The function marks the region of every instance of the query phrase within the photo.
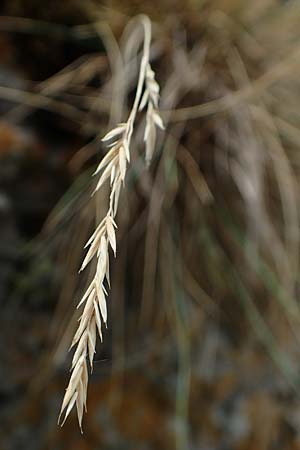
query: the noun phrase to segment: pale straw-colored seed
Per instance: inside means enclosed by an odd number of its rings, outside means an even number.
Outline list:
[[[84,248],[89,248],[79,271],[83,271],[93,258],[97,258],[95,275],[78,304],[77,308],[83,308],[78,327],[74,336],[71,347],[76,346],[72,361],[70,380],[64,396],[58,421],[61,422],[61,418],[64,413],[63,424],[76,404],[78,420],[81,431],[83,414],[86,407],[88,379],[87,358],[92,371],[96,346],[97,332],[102,342],[102,323],[107,324],[107,311],[105,282],[110,286],[109,269],[109,246],[116,256],[117,245],[115,229],[117,228],[115,217],[118,209],[121,187],[124,183],[128,166],[130,162],[130,147],[137,111],[146,108],[146,124],[144,136],[146,147],[146,160],[149,164],[153,154],[156,137],[156,127],[163,129],[163,123],[157,109],[159,97],[159,87],[149,61],[151,37],[151,24],[147,16],[141,16],[140,20],[144,30],[144,45],[134,103],[127,122],[118,124],[114,129],[109,131],[102,139],[108,150],[93,175],[101,174],[93,194],[100,189],[105,182],[110,180],[109,207],[107,213],[87,242]]]

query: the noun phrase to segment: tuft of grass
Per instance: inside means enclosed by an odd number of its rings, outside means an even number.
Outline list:
[[[195,370],[192,351],[197,353],[211,322],[220,328],[232,346],[241,349],[261,343],[290,384],[295,388],[299,356],[299,308],[298,304],[299,248],[299,123],[299,8],[294,1],[280,6],[273,0],[257,1],[251,3],[215,1],[203,3],[197,13],[187,13],[177,21],[169,14],[162,25],[155,22],[155,39],[151,47],[152,69],[146,63],[143,67],[143,90],[136,108],[145,102],[146,124],[134,112],[134,134],[129,122],[121,123],[104,137],[108,149],[100,165],[99,185],[101,198],[97,195],[75,215],[72,233],[65,233],[71,266],[77,266],[86,229],[96,215],[96,233],[92,236],[84,265],[90,264],[89,284],[90,308],[86,310],[92,327],[96,330],[96,302],[101,323],[106,321],[106,295],[102,287],[107,272],[109,247],[116,249],[114,222],[118,222],[118,257],[112,267],[111,313],[113,326],[104,346],[107,351],[111,343],[114,360],[112,371],[130,367],[135,353],[142,354],[142,365],[148,360],[171,365],[176,362],[178,370],[177,394],[174,403],[180,425],[179,445],[187,447],[189,436],[188,394]],[[131,49],[124,49],[125,36],[107,46],[108,58],[101,59],[102,81],[99,92],[82,90],[90,111],[82,119],[83,128],[95,129],[95,124],[88,122],[94,111],[100,112],[99,127],[103,126],[109,114],[114,125],[124,119],[113,120],[120,110],[126,114],[127,102],[135,89],[137,72],[145,51],[138,51],[143,38],[140,28],[129,27]],[[87,378],[86,354],[93,361],[95,330],[89,345],[85,325],[80,329],[77,347],[81,345],[85,369],[78,369]],[[156,126],[162,124],[153,111],[157,106],[157,87],[153,78],[153,68],[164,86],[160,93],[160,111],[169,134],[155,136]],[[64,297],[60,303],[70,310],[68,299],[82,292],[83,277],[72,277],[72,288],[64,286]],[[151,170],[145,171],[144,157],[136,151],[131,152],[129,165],[128,148],[138,149],[146,136],[147,159],[152,159]],[[70,386],[64,413],[69,414],[70,401],[77,403],[78,378]],[[113,192],[107,217],[104,179],[113,181],[108,192]],[[126,174],[126,184],[117,218],[118,194]],[[213,370],[215,357],[208,353],[205,363]],[[113,62],[119,51],[125,56],[122,65]],[[59,362],[66,356],[62,344],[57,351]],[[162,154],[153,151],[155,137],[157,148],[164,147]],[[88,192],[82,192],[81,203],[87,203]],[[101,274],[97,292],[95,277],[98,270]],[[62,342],[70,340],[72,324]],[[113,73],[112,78],[105,76],[110,65]],[[81,159],[88,160],[80,151],[77,169]],[[102,29],[108,41],[112,34]],[[81,424],[83,407],[78,409]],[[127,17],[117,16],[119,20],[127,21]],[[80,238],[74,237],[70,245],[69,234]],[[70,75],[68,88],[73,85]],[[96,144],[89,155],[95,154]]]

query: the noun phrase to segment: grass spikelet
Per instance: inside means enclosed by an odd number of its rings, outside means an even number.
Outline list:
[[[106,181],[110,179],[110,191],[108,211],[85,246],[88,250],[81,267],[80,271],[84,270],[93,258],[97,258],[96,272],[93,279],[78,305],[78,308],[83,307],[83,312],[80,319],[78,328],[73,339],[72,346],[77,346],[72,360],[71,377],[63,400],[58,422],[63,425],[74,406],[76,405],[79,425],[82,432],[83,412],[86,408],[86,402],[88,381],[87,366],[87,358],[92,372],[93,358],[95,353],[97,332],[102,341],[102,324],[107,322],[106,291],[104,286],[106,282],[110,285],[109,276],[109,245],[116,256],[116,236],[115,231],[117,227],[115,219],[118,208],[120,190],[125,181],[127,169],[130,159],[130,153],[131,139],[138,110],[147,109],[146,116],[146,124],[144,138],[146,146],[146,163],[150,163],[154,151],[156,135],[156,127],[163,129],[163,123],[158,111],[159,85],[155,80],[154,73],[150,66],[151,24],[147,16],[141,16],[140,20],[144,30],[144,46],[135,98],[130,114],[126,123],[120,123],[112,130],[107,133],[102,139],[103,144],[107,146],[108,152],[99,164],[94,175],[100,175],[94,192],[98,191]]]

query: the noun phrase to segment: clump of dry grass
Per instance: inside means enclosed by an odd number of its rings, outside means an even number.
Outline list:
[[[59,418],[64,414],[62,426],[76,403],[79,425],[82,431],[82,423],[83,413],[86,408],[88,378],[87,357],[92,371],[96,345],[97,331],[102,341],[102,323],[107,324],[106,294],[105,282],[110,287],[109,264],[109,245],[116,256],[116,237],[115,230],[117,226],[115,220],[119,203],[119,198],[122,185],[125,181],[127,167],[130,162],[131,141],[137,112],[146,108],[146,123],[144,137],[146,148],[146,158],[147,166],[150,162],[154,151],[156,136],[156,127],[163,129],[163,123],[158,111],[159,86],[155,79],[155,75],[150,64],[151,24],[147,16],[141,16],[140,21],[144,30],[144,44],[135,99],[130,113],[127,122],[118,124],[114,129],[110,131],[103,137],[102,142],[108,147],[108,152],[99,164],[94,175],[101,174],[94,192],[98,191],[106,181],[110,179],[110,191],[108,211],[86,244],[85,248],[89,248],[81,267],[80,271],[84,270],[91,260],[96,256],[97,262],[95,275],[77,307],[84,307],[79,321],[79,325],[72,342],[71,348],[77,346],[73,357],[71,369],[72,373],[63,401]]]
[[[220,9],[218,1],[203,8],[197,33],[175,24],[174,41],[166,27],[156,48],[156,72],[167,81],[160,94],[164,123],[168,125],[168,136],[156,171],[148,177],[137,176],[135,185],[127,199],[130,212],[126,237],[118,246],[118,259],[115,265],[112,296],[119,297],[112,312],[122,330],[117,338],[127,340],[114,351],[114,335],[112,340],[113,362],[125,350],[129,360],[140,345],[137,334],[154,336],[154,344],[148,354],[162,354],[161,337],[163,328],[168,344],[175,333],[178,345],[171,348],[182,361],[182,371],[177,377],[186,376],[185,391],[178,381],[178,405],[189,389],[186,356],[189,352],[188,346],[198,342],[199,330],[209,338],[212,326],[220,321],[210,313],[208,321],[203,311],[218,312],[227,334],[239,342],[249,341],[252,346],[254,333],[262,341],[280,368],[290,376],[287,352],[296,347],[293,331],[299,329],[299,308],[296,300],[299,250],[299,208],[295,200],[299,186],[299,114],[295,100],[298,83],[295,69],[299,67],[299,48],[295,38],[300,32],[293,32],[293,5],[277,8],[266,7],[266,15],[256,9],[258,1],[243,10],[244,16]],[[97,280],[93,279],[81,303],[91,319],[92,341],[86,333],[86,321],[76,336],[77,358],[62,410],[66,418],[77,401],[79,389],[83,405],[78,415],[81,423],[85,400],[88,374],[86,355],[93,356],[97,323],[106,322],[106,302],[103,282],[108,272],[108,248],[115,250],[115,215],[123,177],[130,176],[128,154],[136,111],[144,107],[146,111],[146,159],[151,159],[155,140],[155,124],[160,125],[160,119],[150,111],[156,111],[158,94],[151,68],[142,60],[143,87],[139,103],[135,105],[126,123],[122,123],[104,137],[108,152],[98,168],[100,187],[106,180],[111,179],[110,213],[100,223],[90,241],[84,266],[92,260],[98,260],[100,277],[100,292],[96,287]],[[272,21],[281,20],[284,11],[292,40]],[[71,233],[84,239],[82,225],[87,219],[77,220]],[[128,65],[124,84],[131,89],[133,81]],[[139,175],[140,163],[132,158],[131,166]],[[118,221],[126,220],[126,208],[118,215]],[[122,301],[130,298],[124,314]],[[65,285],[66,297],[71,295],[70,286]],[[65,246],[71,254],[74,250],[68,241]],[[182,318],[182,310],[188,318],[188,327]],[[92,207],[85,216],[90,220],[93,213]],[[72,256],[72,264],[77,265],[77,254]],[[134,136],[139,136],[138,130],[136,125]],[[137,327],[142,322],[142,332]]]

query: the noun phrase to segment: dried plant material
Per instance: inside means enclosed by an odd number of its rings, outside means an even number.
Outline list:
[[[155,79],[155,75],[151,67],[148,63],[146,71],[146,88],[142,99],[140,105],[139,110],[141,110],[147,106],[146,123],[145,131],[144,135],[144,139],[146,147],[146,162],[148,167],[150,163],[153,155],[155,145],[156,137],[156,127],[164,130],[164,126],[161,118],[157,110],[158,106],[159,94],[159,86]]]
[[[63,425],[76,403],[79,426],[82,431],[83,410],[86,410],[86,405],[88,378],[87,358],[92,371],[96,344],[97,332],[102,341],[102,325],[107,323],[106,295],[105,282],[110,286],[109,271],[109,246],[116,256],[116,226],[115,217],[118,209],[119,197],[122,185],[125,180],[128,165],[130,161],[130,147],[137,111],[147,107],[146,120],[146,127],[144,137],[146,148],[146,160],[148,165],[152,157],[154,149],[156,136],[156,126],[163,129],[162,120],[158,112],[159,88],[149,62],[151,38],[151,24],[147,16],[141,16],[141,20],[144,30],[144,45],[135,99],[131,112],[126,123],[120,123],[103,137],[102,142],[108,147],[108,152],[99,164],[94,175],[101,174],[94,192],[99,190],[106,181],[110,180],[110,194],[108,211],[85,246],[89,248],[79,271],[83,270],[95,256],[97,260],[96,272],[93,279],[78,305],[78,308],[83,307],[83,311],[79,321],[79,325],[70,348],[77,347],[73,357],[71,370],[72,374],[63,401],[58,421]],[[64,413],[64,417],[61,423],[61,418]]]

